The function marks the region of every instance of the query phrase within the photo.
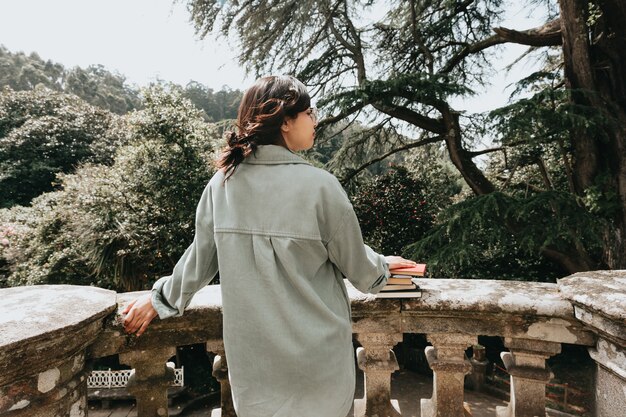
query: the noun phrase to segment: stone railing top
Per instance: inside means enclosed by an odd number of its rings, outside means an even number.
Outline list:
[[[584,344],[592,344],[592,334],[586,331],[575,318],[573,304],[560,293],[557,284],[508,281],[437,279],[418,279],[423,295],[416,299],[380,299],[373,295],[360,293],[346,281],[353,312],[354,332],[379,331],[383,332],[430,333],[456,332],[530,338],[551,341]],[[221,295],[219,286],[207,286],[197,293],[186,310],[184,316],[161,321],[157,319],[140,339],[126,334],[121,323],[121,313],[127,304],[143,292],[117,294],[111,291],[92,287],[54,285],[22,287],[0,290],[5,299],[0,308],[0,350],[9,351],[11,343],[38,340],[38,336],[51,338],[58,329],[79,328],[81,323],[101,319],[113,312],[87,354],[91,357],[99,357],[164,344],[173,346],[222,339]],[[611,297],[615,290],[604,286],[601,290],[611,292],[604,297]]]
[[[558,281],[558,287],[564,298],[570,300],[575,304],[580,305],[597,312],[613,320],[626,322],[626,270],[603,271],[582,272],[563,278]]]
[[[177,346],[203,342],[209,340],[222,339],[222,325],[221,310],[222,302],[220,286],[216,285],[209,285],[197,292],[186,309],[183,316],[170,318],[166,320],[154,319],[143,336],[139,337],[125,333],[122,322],[123,317],[122,312],[130,302],[139,296],[147,293],[147,291],[130,292],[117,294],[117,310],[112,320],[108,321],[103,332],[87,352],[89,357],[101,357],[128,351],[154,348],[156,346]]]
[[[192,313],[203,310],[212,310],[217,309],[221,310],[222,302],[221,291],[219,285],[208,285],[197,292],[192,299],[190,303],[185,310],[184,314]],[[117,293],[118,313],[124,310],[127,304],[135,299],[139,296],[146,294],[146,291],[136,291],[136,292]]]
[[[450,311],[462,313],[504,313],[555,317],[573,319],[573,309],[570,302],[561,297],[556,284],[518,281],[480,280],[454,279],[417,279],[422,292],[421,298],[414,299],[410,298],[401,299],[403,312],[418,311]],[[361,293],[349,284],[348,288],[351,299],[363,302],[384,301],[376,299],[375,295]]]
[[[41,285],[9,288],[0,290],[2,301],[0,305],[0,387],[29,375],[35,375],[49,370],[54,375],[59,375],[59,365],[64,369],[71,365],[62,364],[71,358],[78,367],[85,356],[81,352],[93,342],[102,331],[105,319],[116,309],[116,292],[94,287],[62,285]],[[54,415],[51,413],[39,415]]]
[[[27,340],[32,339],[36,340],[44,335],[48,337],[58,331],[91,322],[100,317],[104,317],[113,311],[116,305],[116,292],[95,287],[63,285],[40,285],[8,288],[0,290],[0,296],[3,300],[0,304],[0,350],[18,342],[23,343]]]

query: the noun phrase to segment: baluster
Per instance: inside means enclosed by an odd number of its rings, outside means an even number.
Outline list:
[[[472,366],[472,370],[470,376],[471,385],[473,390],[478,392],[482,391],[484,386],[485,386],[487,369],[489,362],[486,358],[485,348],[479,345],[475,345],[473,351],[473,357],[469,359]]]
[[[472,368],[465,355],[465,349],[472,345],[477,343],[477,336],[457,334],[429,334],[428,339],[433,345],[426,348],[425,352],[430,367],[433,371],[433,390],[432,399],[421,399],[421,417],[464,417],[464,376],[470,372]]]
[[[168,416],[168,411],[167,390],[170,385],[175,379],[174,370],[166,366],[166,361],[171,357],[175,355],[175,347],[165,347],[147,350],[137,350],[119,354],[120,362],[130,366],[136,371],[129,379],[127,390],[136,398],[138,417],[159,417]]]
[[[402,334],[366,333],[357,333],[357,339],[363,347],[357,348],[357,361],[360,369],[364,371],[365,399],[356,400],[354,408],[356,417],[386,417],[401,416],[397,400],[391,400],[391,374],[399,368],[395,355],[392,349],[396,344],[402,341]]]
[[[510,401],[508,407],[497,407],[496,413],[497,417],[546,417],[545,407],[546,403],[545,391],[547,382],[551,379],[551,373],[546,364],[546,359],[561,352],[561,344],[537,340],[509,338],[505,338],[505,346],[511,351],[500,353],[510,377]]]
[[[220,409],[213,410],[210,417],[237,417],[234,409],[230,384],[228,374],[228,369],[223,340],[215,340],[206,343],[206,348],[208,352],[211,352],[217,354],[214,358],[212,375],[219,381],[221,398],[220,403]]]

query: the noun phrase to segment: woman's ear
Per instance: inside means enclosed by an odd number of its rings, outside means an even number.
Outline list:
[[[292,123],[292,119],[286,117],[281,126],[281,132],[288,133],[291,128]]]

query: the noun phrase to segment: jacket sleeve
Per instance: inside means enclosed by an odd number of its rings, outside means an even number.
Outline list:
[[[339,226],[327,244],[328,251],[330,259],[347,279],[360,291],[364,293],[378,293],[386,283],[390,275],[388,266],[383,255],[378,254],[363,242],[360,226],[352,206],[348,202],[348,207],[346,208],[340,221]]]
[[[161,278],[154,285],[152,291],[152,303],[161,319],[181,315],[195,293],[210,282],[216,275],[218,271],[217,253],[213,230],[213,219],[210,184],[205,189],[198,205],[196,212],[194,240],[184,253],[175,266],[172,275]]]

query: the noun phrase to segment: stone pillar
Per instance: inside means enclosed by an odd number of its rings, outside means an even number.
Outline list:
[[[433,390],[432,399],[421,399],[421,417],[464,417],[464,377],[471,371],[472,367],[465,355],[465,350],[470,346],[477,343],[477,337],[463,334],[429,334],[428,339],[433,345],[426,348],[425,352],[429,365],[433,371]]]
[[[221,393],[220,409],[213,410],[210,417],[237,417],[234,409],[230,384],[229,380],[228,369],[224,346],[222,340],[208,341],[206,347],[207,351],[217,354],[214,358],[212,375],[220,382],[220,395]]]
[[[546,359],[561,352],[560,343],[526,339],[505,338],[505,346],[509,348],[511,352],[502,352],[501,357],[510,376],[510,401],[508,407],[497,407],[496,413],[497,417],[546,417],[546,400],[545,391],[547,382],[551,379],[551,373],[546,364]]]
[[[389,417],[400,416],[398,401],[391,399],[391,374],[399,368],[395,355],[392,349],[396,344],[402,341],[402,334],[392,333],[357,333],[357,339],[363,347],[357,348],[357,360],[359,368],[364,371],[364,385],[365,398],[355,401],[354,410],[355,417]]]
[[[574,306],[575,317],[596,335],[595,348],[589,348],[590,357],[597,363],[595,383],[595,417],[622,417],[626,415],[626,270],[606,270],[581,272],[559,280],[558,287],[563,297],[571,301]]]
[[[485,351],[484,347],[475,345],[473,348],[473,355],[470,361],[472,368],[470,376],[471,386],[473,390],[478,392],[482,390],[485,384],[486,378],[487,366],[489,365],[489,361],[486,358]]]
[[[595,393],[595,415],[599,417],[614,417],[626,415],[626,345],[623,340],[621,346],[603,338],[599,338],[595,349],[590,347],[589,351],[591,358],[596,362],[597,366],[595,382],[596,382]]]
[[[168,416],[168,412],[167,389],[175,379],[175,374],[173,370],[166,366],[166,361],[176,354],[175,347],[163,347],[147,350],[138,350],[119,354],[119,357],[121,363],[131,366],[136,371],[131,376],[127,385],[127,390],[136,398],[138,417],[159,417]]]

